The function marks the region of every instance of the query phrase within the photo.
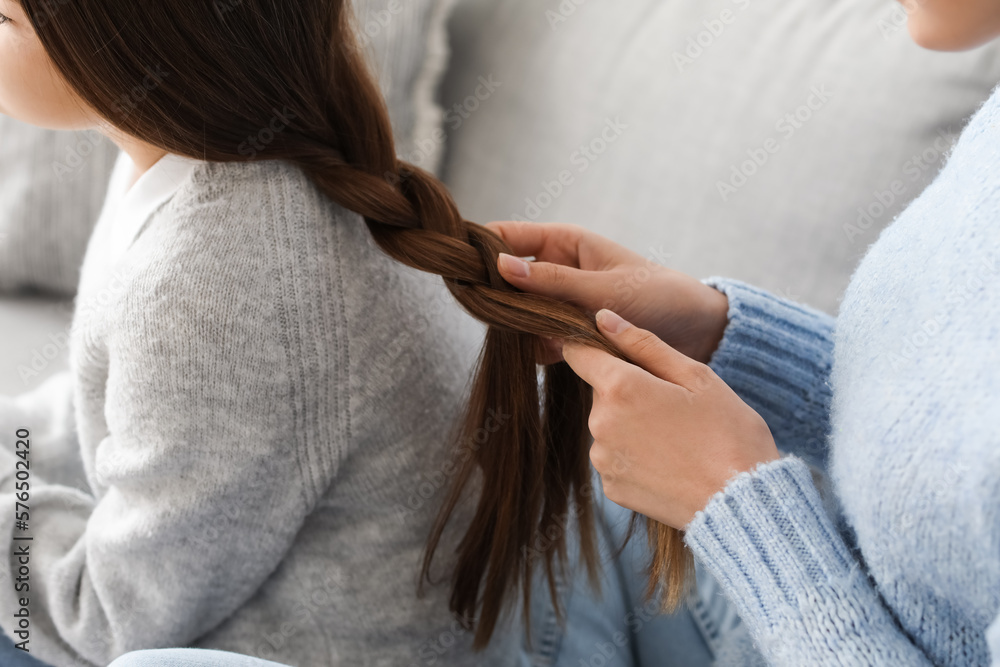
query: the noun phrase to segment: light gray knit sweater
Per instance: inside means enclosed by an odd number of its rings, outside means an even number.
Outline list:
[[[495,665],[512,663],[520,641],[515,628],[502,629],[485,655],[471,653],[471,637],[447,613],[447,569],[469,513],[467,507],[446,535],[435,572],[444,583],[419,600],[415,593],[423,545],[450,476],[448,435],[461,407],[483,328],[461,312],[438,278],[402,266],[378,251],[360,217],[327,200],[298,168],[274,161],[249,164],[200,164],[172,198],[149,219],[117,265],[105,265],[106,240],[96,233],[87,249],[70,338],[70,371],[15,399],[0,397],[0,538],[7,553],[30,543],[30,593],[15,594],[9,577],[18,577],[14,556],[0,570],[0,624],[9,634],[20,595],[29,598],[31,653],[56,665],[103,665],[126,651],[149,647],[192,646],[236,651],[296,666],[349,665]],[[30,430],[30,530],[15,530],[15,432],[19,427]],[[34,537],[32,542],[12,542],[12,535]]]

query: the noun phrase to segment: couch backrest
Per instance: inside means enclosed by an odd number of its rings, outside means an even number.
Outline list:
[[[916,47],[907,36],[902,6],[885,0],[686,0],[464,0],[452,18],[452,64],[441,93],[450,138],[443,174],[467,218],[479,221],[512,218],[577,222],[610,236],[651,257],[700,277],[717,273],[743,279],[833,312],[855,265],[879,231],[934,177],[959,129],[1000,80],[1000,42],[958,55],[932,52]]]

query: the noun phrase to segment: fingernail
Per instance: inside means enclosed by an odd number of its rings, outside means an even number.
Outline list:
[[[607,309],[602,309],[597,313],[596,318],[598,325],[603,329],[613,334],[620,334],[632,325],[615,313]]]
[[[527,278],[530,273],[530,267],[528,262],[521,259],[505,253],[499,253],[499,265],[510,275],[517,277]]]

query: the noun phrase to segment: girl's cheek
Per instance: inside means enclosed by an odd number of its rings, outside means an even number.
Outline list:
[[[0,26],[0,61],[6,65],[0,68],[0,111],[23,122],[51,129],[80,129],[93,125],[93,120],[82,111],[84,107],[73,92],[64,82],[33,32],[28,35],[20,35],[13,31],[7,32],[3,29],[17,26]]]
[[[13,78],[17,60],[13,58],[9,48],[5,42],[5,40],[0,34],[0,62],[7,64],[0,68],[0,113],[9,113],[4,110],[12,107],[13,87],[11,80]]]

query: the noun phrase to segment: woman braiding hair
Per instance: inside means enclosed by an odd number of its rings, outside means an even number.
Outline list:
[[[533,571],[541,558],[555,603],[554,575],[567,564],[564,518],[574,505],[581,535],[581,554],[593,582],[598,566],[590,494],[587,421],[591,389],[562,362],[547,367],[541,402],[536,367],[543,338],[572,339],[617,355],[588,315],[566,302],[517,290],[501,277],[496,265],[498,255],[512,250],[494,231],[463,219],[445,187],[428,172],[397,158],[387,109],[355,38],[350,5],[343,0],[247,0],[225,4],[189,1],[79,0],[57,3],[23,0],[21,4],[57,70],[81,99],[117,130],[183,157],[219,163],[277,159],[301,168],[328,199],[362,216],[376,244],[395,261],[442,277],[454,298],[474,317],[489,325],[458,442],[468,444],[491,410],[511,416],[461,464],[427,542],[421,582],[425,581],[440,537],[468,485],[482,481],[474,516],[460,544],[449,606],[467,628],[475,627],[475,648],[486,646],[505,608],[521,594],[527,612]],[[665,581],[667,608],[679,601],[689,560],[678,532],[650,521],[648,533],[653,554],[650,591]],[[162,69],[143,101],[125,110],[120,103],[123,93]],[[262,150],[247,151],[246,139],[275,126]],[[553,546],[540,552],[531,547],[554,536]]]

